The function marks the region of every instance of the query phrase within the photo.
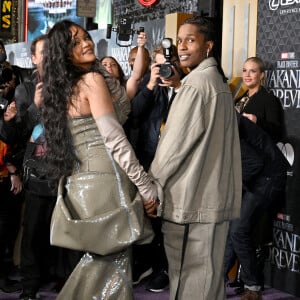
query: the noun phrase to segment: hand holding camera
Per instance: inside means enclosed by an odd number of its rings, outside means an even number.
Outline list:
[[[4,113],[4,121],[8,122],[9,121],[13,119],[16,115],[17,114],[17,110],[15,101],[12,101],[7,107]]]

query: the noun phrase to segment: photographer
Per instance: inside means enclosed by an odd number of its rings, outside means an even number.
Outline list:
[[[183,72],[181,71],[176,47],[170,43],[168,48],[164,48],[162,44],[153,50],[153,59],[154,63],[144,77],[139,87],[139,92],[132,100],[132,110],[129,119],[130,124],[134,124],[139,130],[135,145],[136,154],[140,162],[147,171],[154,157],[161,131],[167,118],[168,112],[176,92],[180,85],[180,80],[183,76]],[[161,231],[161,223],[159,218],[150,220],[156,236],[150,245],[133,246],[133,283],[137,284],[144,278],[150,274],[153,269],[153,274],[146,285],[146,289],[153,292],[160,292],[167,288],[169,284],[168,271],[168,266],[163,244],[163,237]],[[164,74],[171,77],[162,77],[160,72],[163,68]]]
[[[22,198],[21,196],[22,186],[21,176],[19,172],[20,168],[19,162],[15,158],[15,148],[6,144],[0,140],[0,192],[1,196],[0,205],[0,290],[7,293],[15,292],[20,290],[21,286],[19,282],[10,279],[9,276],[14,267],[13,254],[14,245],[20,225],[20,221]],[[16,112],[15,110],[15,106],[11,104],[7,108],[3,114],[3,118],[8,119],[13,118]]]

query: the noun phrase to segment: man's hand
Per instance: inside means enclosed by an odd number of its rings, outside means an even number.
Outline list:
[[[153,90],[154,88],[157,84],[157,79],[160,78],[159,71],[160,70],[159,65],[158,63],[155,63],[151,65],[151,73],[149,81],[147,85],[147,87],[149,90]]]
[[[255,123],[257,123],[257,119],[256,115],[252,114],[243,113],[243,116],[247,118],[251,121]]]

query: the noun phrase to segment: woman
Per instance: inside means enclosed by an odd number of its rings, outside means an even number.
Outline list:
[[[48,174],[55,180],[67,176],[66,181],[62,180],[59,189],[64,192],[58,196],[73,199],[78,203],[72,202],[73,208],[80,219],[93,218],[92,226],[102,222],[100,218],[95,222],[98,212],[93,212],[89,216],[90,207],[97,206],[100,211],[108,211],[119,201],[124,201],[129,198],[133,201],[136,196],[136,191],[131,181],[135,184],[144,199],[157,199],[157,191],[151,179],[139,164],[125,136],[121,125],[115,114],[111,95],[94,53],[94,44],[89,34],[83,28],[72,22],[65,20],[55,24],[48,34],[48,38],[45,48],[43,66],[43,90],[44,104],[42,117],[47,145],[46,160],[48,164]],[[76,267],[56,299],[132,299],[129,246],[122,251],[102,256],[86,253]],[[99,233],[99,240],[91,241],[92,245],[98,243],[104,247],[113,239],[109,235],[103,236]],[[116,230],[127,224],[115,223]],[[83,238],[89,237],[90,232],[85,232]]]
[[[262,204],[268,201],[268,197],[260,197],[253,191],[249,202],[249,185],[251,191],[258,189],[262,171],[258,171],[266,162],[262,161],[262,154],[259,160],[257,154],[257,150],[252,146],[245,146],[245,142],[241,139],[242,158],[248,160],[243,169],[243,182],[251,182],[244,185],[242,206],[240,219],[232,222],[226,248],[225,273],[225,278],[230,268],[230,259],[233,263],[236,253],[241,265],[239,268],[244,272],[238,272],[238,276],[232,286],[241,286],[241,291],[246,287],[246,292],[260,294],[260,290],[263,289],[263,273],[264,255],[262,247],[272,241],[272,230],[273,214],[276,210],[277,205],[274,196],[273,202],[270,202],[268,209],[263,209]],[[265,67],[263,61],[258,57],[249,57],[244,63],[242,73],[243,82],[247,89],[246,93],[240,98],[235,101],[235,106],[238,112],[261,128],[272,138],[273,142],[277,143],[283,135],[283,110],[279,99],[270,92],[262,85],[265,75]],[[264,188],[263,192],[267,191],[272,182],[270,178],[268,184],[264,184]],[[271,147],[266,144],[260,143],[266,147],[263,151],[267,152]],[[248,179],[250,174],[252,177],[252,181]],[[248,237],[251,233],[252,238]],[[261,190],[259,194],[263,194]],[[258,268],[255,264],[259,264]]]
[[[140,32],[137,39],[137,46],[131,49],[129,56],[131,53],[135,53],[135,57],[130,59],[129,64],[130,62],[131,73],[130,77],[126,80],[126,77],[122,68],[115,58],[111,56],[105,56],[100,59],[100,63],[103,65],[107,72],[115,78],[119,80],[120,84],[126,88],[126,92],[129,99],[133,98],[137,92],[139,83],[142,78],[147,70],[150,63],[150,58],[148,50],[144,47],[147,41],[146,34],[145,32]]]
[[[120,83],[122,86],[126,86],[126,77],[122,69],[122,68],[115,58],[111,56],[105,56],[100,59],[100,62],[104,67],[108,73],[110,73],[114,78],[118,79]]]
[[[281,104],[278,98],[274,96],[271,92],[268,92],[262,84],[265,76],[265,67],[263,61],[257,57],[250,57],[245,62],[243,66],[242,77],[244,83],[248,90],[242,97],[236,100],[235,105],[238,111],[250,120],[255,123],[269,134],[276,143],[281,138],[282,134],[283,120],[283,112]]]

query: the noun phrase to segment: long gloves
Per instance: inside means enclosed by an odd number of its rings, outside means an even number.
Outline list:
[[[130,179],[137,187],[140,193],[145,200],[151,200],[149,199],[157,200],[157,188],[151,177],[145,172],[143,168],[140,164],[135,155],[134,151],[132,147],[127,139],[123,129],[116,117],[115,113],[110,113],[95,119],[98,128],[103,138],[105,144],[111,153],[114,159],[118,164],[126,173]]]

